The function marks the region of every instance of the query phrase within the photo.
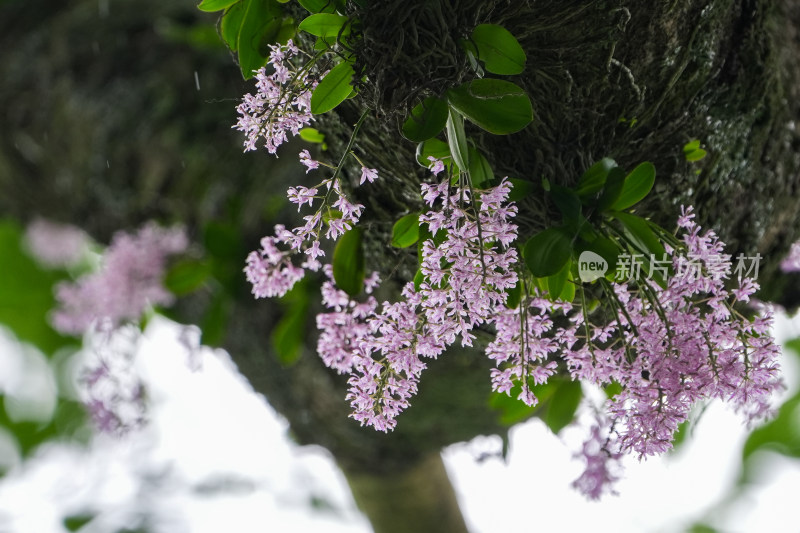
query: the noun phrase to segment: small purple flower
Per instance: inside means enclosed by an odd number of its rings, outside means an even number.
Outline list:
[[[432,156],[428,156],[427,158],[430,162],[429,168],[434,175],[437,175],[445,169],[443,161],[436,158]]]
[[[372,183],[378,178],[378,173],[376,169],[371,169],[366,167],[362,167],[362,172],[360,182],[363,185],[366,180]]]
[[[299,157],[300,163],[307,167],[306,173],[313,169],[317,169],[319,166],[319,162],[311,158],[309,151],[306,148],[299,153]]]

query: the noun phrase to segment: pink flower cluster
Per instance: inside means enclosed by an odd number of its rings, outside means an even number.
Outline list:
[[[59,284],[56,289],[56,297],[59,307],[52,315],[52,322],[55,329],[68,334],[80,334],[86,331],[93,322],[106,319],[114,325],[130,320],[137,320],[148,306],[170,304],[174,298],[162,285],[168,256],[186,251],[188,240],[184,230],[180,228],[164,229],[151,222],[134,234],[120,232],[115,235],[103,258],[102,268],[98,272],[82,277],[75,282]]]
[[[777,357],[780,351],[770,333],[772,318],[769,308],[752,318],[743,315],[733,306],[738,302],[746,302],[759,286],[750,279],[739,280],[733,289],[726,288],[726,281],[731,271],[730,256],[723,254],[723,245],[712,231],[703,233],[694,221],[691,207],[679,219],[684,249],[671,251],[674,271],[680,272],[688,257],[703,267],[692,271],[693,275],[677,275],[668,279],[664,288],[650,281],[634,286],[629,283],[612,285],[614,294],[606,294],[608,323],[597,327],[587,321],[585,311],[541,298],[530,299],[513,314],[527,314],[527,335],[522,346],[530,353],[513,361],[511,377],[518,378],[520,361],[545,360],[546,354],[560,352],[573,377],[603,386],[613,383],[621,385],[622,391],[607,402],[606,411],[612,426],[593,430],[593,436],[584,448],[588,471],[575,483],[593,498],[605,490],[602,485],[613,481],[614,476],[608,475],[608,463],[629,452],[642,457],[662,453],[671,448],[675,432],[696,403],[716,398],[728,402],[750,422],[765,416],[770,412],[770,397],[781,387]],[[497,322],[498,336],[487,352],[496,360],[496,346],[510,338],[509,351],[514,354],[514,328],[519,327],[519,319],[507,326],[502,319]],[[570,326],[553,329],[547,314],[569,321]],[[548,371],[538,369],[530,377],[539,384]],[[496,390],[508,390],[511,382],[502,379]],[[603,446],[597,446],[599,432],[605,433]],[[725,268],[720,269],[720,257]]]
[[[351,202],[343,192],[340,178],[335,175],[310,188],[299,186],[289,188],[287,194],[290,201],[298,206],[298,211],[305,204],[313,208],[315,201],[322,199],[321,204],[313,214],[304,216],[305,225],[288,230],[284,225],[275,225],[275,235],[262,238],[260,249],[252,252],[248,255],[244,271],[248,280],[252,285],[252,293],[257,298],[281,296],[293,287],[295,283],[304,277],[306,269],[317,271],[323,266],[320,260],[325,254],[321,247],[320,240],[323,229],[326,238],[334,240],[352,228],[358,221],[364,208],[361,204]],[[300,152],[300,161],[310,170],[318,168],[320,163],[311,158],[307,150]],[[299,267],[292,262],[293,256],[303,253],[305,258]],[[320,194],[321,189],[326,194]]]
[[[423,242],[421,269],[425,277],[418,290],[409,282],[402,291],[402,300],[394,303],[384,302],[379,313],[373,296],[358,305],[328,283],[323,290],[324,302],[334,312],[318,315],[317,323],[322,332],[318,348],[325,364],[341,372],[351,372],[347,398],[354,409],[353,417],[363,424],[385,432],[395,427],[397,415],[409,405],[409,400],[416,392],[420,374],[427,367],[422,358],[436,358],[460,337],[462,345],[471,345],[473,339],[472,328],[489,321],[505,307],[506,290],[516,284],[516,250],[508,246],[516,237],[517,227],[508,220],[517,212],[515,206],[505,204],[511,188],[506,180],[496,187],[478,192],[477,202],[472,203],[468,190],[456,187],[452,194],[448,182],[436,186],[422,185],[422,194],[432,209],[420,216],[420,221],[426,223],[434,237]]]
[[[41,219],[36,219],[26,228],[25,237],[26,243],[30,252],[42,265],[52,268],[66,268],[77,265],[87,252],[90,240],[87,234],[78,227],[66,224],[61,224]]]
[[[246,94],[237,109],[240,116],[234,128],[247,134],[244,143],[245,151],[256,150],[256,143],[262,138],[269,153],[275,153],[278,147],[288,139],[287,132],[295,135],[312,120],[310,105],[311,93],[317,82],[309,77],[304,69],[294,70],[290,59],[298,54],[299,50],[290,40],[286,45],[280,46],[271,45],[271,51],[268,64],[272,67],[272,73],[268,74],[265,66],[256,72],[256,95]]]

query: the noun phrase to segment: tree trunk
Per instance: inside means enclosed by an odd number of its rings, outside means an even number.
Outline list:
[[[187,320],[202,322],[216,304],[228,318],[224,343],[247,378],[288,419],[299,442],[320,444],[331,450],[350,481],[355,497],[378,531],[424,531],[411,521],[421,519],[432,532],[466,530],[437,453],[442,446],[482,434],[506,432],[488,406],[490,362],[477,350],[445,354],[425,371],[418,396],[390,436],[357,426],[344,400],[345,379],[326,370],[314,353],[314,334],[298,362],[286,368],[276,358],[268,336],[283,311],[274,303],[253,301],[240,275],[246,251],[254,248],[278,215],[291,216],[291,210],[270,207],[269,197],[300,178],[293,152],[275,161],[263,154],[240,154],[239,135],[231,131],[236,100],[253,86],[242,82],[227,52],[196,37],[191,30],[213,22],[193,9],[196,2],[117,1],[104,14],[93,0],[73,3],[38,1],[3,3],[0,12],[3,46],[0,52],[0,211],[25,221],[36,214],[81,225],[100,239],[150,218],[187,223],[200,243],[210,223],[232,229],[228,266],[218,273],[226,298],[220,304],[206,291],[182,301],[178,313]],[[391,0],[370,2],[358,12],[363,28],[358,67],[370,79],[361,96],[374,110],[357,141],[357,153],[380,171],[382,186],[356,189],[370,216],[369,262],[398,284],[416,270],[414,254],[387,248],[388,233],[399,211],[419,208],[418,186],[426,172],[413,162],[414,145],[399,138],[398,122],[415,95],[438,94],[471,76],[457,41],[480,22],[502,24],[520,39],[529,59],[524,74],[513,79],[529,93],[536,113],[532,125],[514,136],[495,137],[473,129],[468,132],[488,156],[496,174],[528,179],[538,188],[542,178],[569,186],[595,160],[609,155],[627,167],[648,159],[659,169],[655,192],[638,211],[671,228],[681,204],[694,204],[702,225],[717,230],[734,255],[762,253],[762,299],[776,300],[788,293],[776,265],[800,235],[798,181],[800,139],[795,127],[800,99],[799,1],[791,0],[675,0],[671,2],[543,0]],[[348,136],[359,112],[351,102],[320,123],[334,154]],[[539,193],[520,207],[524,233],[543,226],[556,214]],[[703,142],[710,155],[696,167],[685,161],[680,147],[695,137]],[[307,319],[307,331],[314,331],[313,312]],[[357,169],[350,169],[347,179],[357,182]],[[798,293],[783,301],[796,306]]]

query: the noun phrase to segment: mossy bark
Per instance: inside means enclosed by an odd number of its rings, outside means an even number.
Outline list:
[[[401,0],[371,3],[360,15],[365,39],[358,67],[378,83],[362,95],[374,109],[355,148],[382,175],[379,186],[355,189],[369,213],[369,261],[397,285],[415,271],[414,253],[387,248],[389,230],[398,213],[419,208],[418,185],[427,173],[413,162],[414,146],[399,137],[399,120],[414,95],[437,94],[471,76],[457,43],[479,22],[500,23],[520,38],[529,59],[526,71],[515,79],[531,95],[536,117],[526,131],[499,138],[469,129],[500,175],[570,184],[595,160],[609,155],[628,167],[646,159],[655,163],[659,174],[655,192],[639,212],[671,227],[680,204],[694,204],[703,225],[720,233],[733,255],[762,253],[763,298],[797,304],[798,297],[776,273],[777,263],[800,234],[798,180],[800,138],[795,127],[800,99],[800,3],[794,0],[715,0],[633,1]],[[26,221],[36,214],[81,225],[104,242],[117,229],[134,227],[147,218],[186,222],[200,242],[199,229],[211,221],[237,227],[239,238],[226,279],[228,326],[224,343],[249,381],[288,419],[296,440],[328,447],[351,480],[356,497],[379,533],[388,531],[385,489],[394,481],[417,478],[442,446],[481,434],[505,432],[488,406],[490,362],[477,350],[445,354],[424,373],[419,396],[389,436],[357,426],[343,398],[347,380],[326,370],[314,353],[314,334],[298,362],[287,368],[274,355],[268,336],[282,312],[279,304],[253,301],[239,274],[245,255],[271,227],[267,221],[292,212],[272,205],[268,199],[288,181],[300,179],[292,152],[275,162],[264,154],[241,154],[238,135],[230,130],[235,99],[252,88],[241,80],[227,53],[192,34],[200,16],[191,3],[117,1],[104,14],[95,0],[69,4],[41,0],[0,5],[0,28],[5,42],[0,53],[0,212]],[[437,497],[409,490],[411,509],[434,497],[455,526],[435,528],[440,518],[412,526],[400,516],[388,521],[402,530],[462,531],[456,504],[437,465]],[[319,123],[333,151],[346,140],[360,112],[350,103]],[[521,206],[525,232],[544,226],[556,215],[541,194]],[[205,293],[183,300],[177,310],[186,320],[201,320],[209,301]],[[684,161],[680,147],[693,137],[701,140],[710,154],[698,167]],[[347,179],[356,184],[358,169],[348,169]]]

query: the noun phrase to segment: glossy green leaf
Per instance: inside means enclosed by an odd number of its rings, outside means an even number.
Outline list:
[[[631,239],[635,245],[637,252],[646,255],[653,254],[657,260],[661,260],[665,253],[664,246],[650,227],[646,220],[633,214],[620,212],[613,212],[611,215],[622,223],[627,234]]]
[[[639,165],[626,177],[620,194],[616,201],[609,207],[613,210],[620,211],[631,207],[646,197],[654,185],[656,172],[653,164],[649,162],[644,162]]]
[[[469,169],[469,150],[464,129],[464,122],[463,117],[451,109],[446,122],[446,129],[449,148],[453,159],[460,169]]]
[[[524,69],[526,61],[526,55],[516,38],[507,30],[501,26],[493,24],[481,24],[475,28],[472,34],[472,41],[477,47],[479,60],[483,61],[487,71],[495,74],[506,75],[520,74]]]
[[[311,97],[311,111],[315,114],[321,114],[333,109],[346,99],[352,90],[351,83],[354,73],[352,65],[348,62],[342,62],[329,71],[314,90]]]
[[[626,177],[625,172],[621,167],[613,167],[608,173],[596,206],[597,210],[601,212],[607,211],[619,199],[624,187]]]
[[[488,161],[479,150],[471,147],[469,149],[469,165],[471,183],[475,187],[479,187],[487,186],[494,178],[494,174]]]
[[[610,158],[603,158],[586,170],[579,180],[578,184],[577,193],[582,197],[586,197],[591,196],[600,191],[604,185],[608,174],[611,169],[617,166],[616,162]]]
[[[317,13],[309,16],[299,23],[298,29],[306,32],[312,35],[323,38],[335,38],[342,36],[349,35],[350,29],[348,22],[348,17],[336,14],[328,13]]]
[[[209,12],[213,12],[225,9],[229,7],[240,0],[204,0],[197,6],[199,10]]]
[[[448,106],[446,102],[436,97],[428,97],[412,109],[410,115],[403,125],[402,130],[403,135],[408,139],[415,142],[422,142],[432,138],[439,134],[445,127],[448,117]]]
[[[419,212],[415,212],[404,216],[395,223],[392,230],[392,239],[391,243],[393,247],[404,248],[413,245],[419,240]]]
[[[598,236],[592,241],[587,243],[583,241],[577,243],[576,248],[580,255],[586,251],[592,252],[598,255],[606,262],[607,266],[606,274],[613,274],[616,270],[619,255],[622,251],[618,245],[612,240],[603,236]],[[579,261],[588,259],[579,255]],[[596,277],[590,280],[588,278],[583,281],[593,281]]]
[[[325,141],[325,135],[320,132],[314,128],[307,127],[303,128],[299,132],[300,138],[306,141],[317,144],[323,144]]]
[[[282,13],[280,6],[273,0],[242,0],[247,4],[238,37],[237,45],[240,68],[245,79],[251,78],[255,71],[266,64],[269,52],[269,45],[275,42],[282,23],[281,17]]]
[[[687,155],[699,149],[700,149],[700,142],[697,138],[684,145],[683,150],[684,154]]]
[[[299,4],[311,13],[335,13],[336,9],[335,2],[332,0],[298,0]]]
[[[560,228],[548,228],[530,238],[525,245],[523,252],[525,262],[531,272],[535,277],[544,278],[558,273],[568,262],[572,253],[572,244],[570,239]]]
[[[226,10],[221,19],[220,24],[220,33],[223,40],[231,51],[237,51],[239,34],[244,17],[246,5],[242,0],[234,4]]]
[[[571,261],[568,259],[564,266],[556,273],[546,278],[547,287],[550,299],[554,301],[559,299],[568,281],[570,274]]]
[[[362,228],[356,227],[341,236],[334,250],[332,266],[334,280],[337,287],[349,295],[354,297],[361,293],[364,284],[365,274],[365,259],[362,244]]]
[[[429,156],[444,161],[446,166],[450,158],[450,149],[447,143],[437,138],[433,138],[418,144],[416,152],[416,159],[421,166],[428,168],[431,164],[428,158]]]
[[[549,428],[556,434],[572,422],[583,395],[580,382],[568,380],[563,380],[559,385],[550,399],[544,421]]]
[[[703,159],[707,154],[706,150],[702,149],[697,149],[685,155],[687,161],[691,162],[695,162]]]
[[[504,80],[490,79],[477,79],[448,91],[447,96],[450,105],[472,122],[483,129],[491,133],[501,135],[510,134],[519,131],[529,124],[533,118],[533,113],[530,99],[523,89],[512,83]]]

